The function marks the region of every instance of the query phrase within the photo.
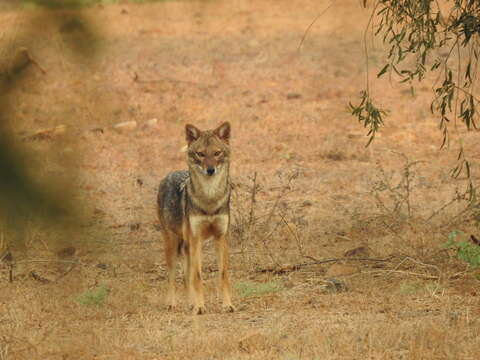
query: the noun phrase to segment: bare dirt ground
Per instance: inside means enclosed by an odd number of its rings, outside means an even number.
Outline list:
[[[298,47],[307,26],[328,5],[317,1],[235,1],[128,3],[83,9],[80,16],[72,11],[12,10],[1,12],[2,42],[16,49],[24,46],[35,63],[30,63],[8,97],[9,128],[18,143],[29,151],[36,176],[68,185],[68,191],[58,185],[57,191],[74,200],[81,214],[81,225],[69,230],[33,223],[14,233],[24,244],[13,249],[13,282],[9,282],[9,265],[0,263],[0,359],[475,359],[480,351],[479,292],[478,274],[443,246],[454,229],[473,234],[475,226],[457,216],[465,204],[457,201],[441,210],[466,183],[448,177],[456,155],[455,150],[439,150],[441,135],[430,111],[431,83],[420,84],[413,95],[409,86],[385,80],[372,81],[373,96],[391,110],[386,124],[372,146],[366,149],[366,130],[347,112],[348,101],[357,101],[359,91],[365,87],[365,57],[362,38],[369,14],[356,0],[336,2],[311,28],[299,51]],[[233,126],[232,178],[235,185],[231,245],[231,270],[237,313],[223,314],[216,298],[214,244],[205,244],[204,267],[208,314],[197,317],[189,314],[179,272],[179,308],[168,313],[162,304],[166,288],[162,243],[156,228],[156,192],[159,181],[170,171],[184,167],[184,125],[188,122],[207,129],[227,119]],[[383,63],[383,47],[369,40],[372,79]],[[480,159],[475,143],[478,133],[461,135],[474,164]],[[126,121],[137,121],[137,127],[119,131],[111,126]],[[61,129],[52,134],[37,132],[57,126]]]

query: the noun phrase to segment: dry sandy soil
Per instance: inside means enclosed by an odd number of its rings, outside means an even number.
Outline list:
[[[362,35],[370,13],[356,0],[337,1],[315,22],[299,49],[306,28],[328,3],[315,1],[237,0],[229,1],[125,3],[74,11],[6,10],[0,13],[3,49],[10,62],[23,46],[33,61],[28,62],[3,105],[3,120],[9,120],[6,129],[30,157],[31,171],[38,178],[55,182],[57,195],[76,204],[79,224],[67,227],[32,220],[15,231],[4,225],[1,241],[10,246],[15,264],[10,283],[8,262],[0,263],[0,359],[475,359],[480,351],[480,314],[478,273],[442,246],[455,229],[470,234],[476,229],[467,212],[456,218],[466,203],[457,200],[444,208],[466,184],[448,177],[456,156],[455,148],[440,151],[441,137],[435,118],[430,114],[431,82],[419,84],[413,94],[409,86],[373,76],[385,59],[382,44],[368,40],[373,97],[390,110],[386,124],[372,146],[366,148],[366,130],[347,112],[348,101],[357,102],[359,91],[365,87],[365,58]],[[216,298],[214,244],[205,244],[204,264],[208,314],[193,317],[186,305],[180,270],[178,276],[180,307],[169,313],[163,305],[166,283],[162,244],[156,225],[156,190],[160,179],[170,171],[184,167],[184,125],[188,122],[207,129],[225,120],[232,122],[232,178],[235,185],[231,245],[231,270],[237,313],[223,314]],[[474,166],[478,163],[477,133],[461,133]],[[137,127],[120,130],[112,127],[123,121],[137,121]]]

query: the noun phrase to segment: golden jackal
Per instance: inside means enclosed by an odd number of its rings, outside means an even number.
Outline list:
[[[228,233],[230,221],[230,183],[229,179],[230,149],[229,145],[230,135],[230,124],[226,122],[213,130],[202,131],[192,125],[186,125],[187,157],[188,171],[176,171],[169,174],[163,179],[160,185],[158,195],[158,213],[161,225],[161,231],[165,244],[165,252],[168,271],[168,283],[167,306],[172,310],[175,305],[175,268],[178,255],[185,255],[184,276],[194,314],[201,314],[205,312],[202,278],[202,244],[204,240],[212,237],[216,240],[219,271],[219,289],[221,293],[223,306],[226,311],[233,312],[234,308],[231,302],[230,287],[228,275]]]

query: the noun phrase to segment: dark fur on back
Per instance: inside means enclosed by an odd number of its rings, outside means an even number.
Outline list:
[[[160,185],[157,199],[158,207],[158,212],[161,225],[165,230],[170,230],[179,235],[181,234],[181,226],[184,215],[185,189],[190,176],[188,170],[180,170],[169,173],[163,180]]]

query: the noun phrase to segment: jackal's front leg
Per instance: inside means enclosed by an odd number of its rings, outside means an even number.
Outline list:
[[[206,311],[204,301],[202,277],[202,268],[201,270],[202,263],[201,258],[202,254],[201,243],[201,239],[199,238],[191,237],[189,246],[188,263],[188,275],[187,279],[189,284],[189,292],[191,299],[193,307],[193,314],[204,314]]]
[[[229,260],[228,255],[228,238],[226,234],[219,237],[217,247],[217,254],[219,270],[219,291],[221,294],[222,301],[222,305],[225,311],[234,313],[235,309],[231,301],[231,291],[228,272],[228,264]]]

